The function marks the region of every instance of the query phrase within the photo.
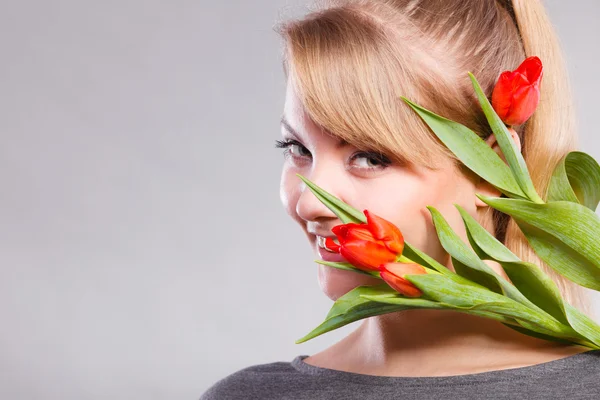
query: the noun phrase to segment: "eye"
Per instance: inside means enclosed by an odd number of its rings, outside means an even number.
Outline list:
[[[381,153],[373,151],[360,151],[351,156],[349,170],[354,170],[373,172],[387,168],[392,162],[388,157]],[[284,140],[276,140],[275,148],[284,148],[284,155],[286,158],[291,157],[297,161],[302,161],[303,158],[311,157],[311,154],[301,143],[294,139],[288,139]],[[365,160],[354,164],[358,165],[351,165],[357,160],[361,160]]]
[[[377,152],[358,152],[351,157],[351,161],[363,159],[365,161],[357,163],[359,166],[351,166],[350,169],[357,169],[370,171],[380,170],[384,169],[389,166],[392,162],[389,158],[382,154]]]
[[[287,139],[285,140],[276,140],[275,148],[284,148],[283,154],[285,158],[290,157],[297,158],[310,157],[310,152],[300,143],[296,140],[292,139]]]

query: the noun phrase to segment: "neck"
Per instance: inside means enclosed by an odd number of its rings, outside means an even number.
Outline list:
[[[414,309],[367,318],[360,327],[349,336],[347,346],[356,351],[348,352],[347,365],[354,365],[357,370],[376,375],[411,376],[427,376],[464,374],[529,365],[536,360],[556,359],[566,355],[589,350],[581,346],[571,346],[556,342],[547,341],[522,334],[494,320],[449,310]]]

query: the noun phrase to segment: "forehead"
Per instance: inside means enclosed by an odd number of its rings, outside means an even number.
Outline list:
[[[303,90],[299,90],[292,75],[287,77],[284,111],[282,116],[289,126],[282,124],[282,135],[287,132],[301,140],[308,140],[327,137],[336,140],[338,148],[350,144],[356,148],[385,154],[399,164],[407,166],[420,165],[434,169],[446,164],[447,155],[429,148],[437,143],[421,139],[428,138],[414,134],[406,136],[402,134],[402,128],[395,131],[390,130],[386,124],[373,125],[370,115],[366,116],[360,104],[345,104],[340,102],[341,99],[329,98],[325,92],[323,101],[314,94],[308,99],[305,108]],[[359,107],[359,112],[356,118],[352,111],[353,106]],[[346,117],[353,122],[351,129]],[[313,113],[317,119],[312,119]]]
[[[316,124],[312,120],[306,111],[301,101],[291,80],[292,79],[288,79],[284,109],[282,117],[282,127],[286,129],[289,132],[298,136],[298,132],[322,132],[322,129]]]
[[[289,123],[296,127],[300,123],[307,123],[304,121],[310,120],[299,97],[293,84],[290,77],[287,82],[284,110],[284,116]]]
[[[305,110],[292,85],[288,84],[286,94],[286,100],[284,108],[284,112],[281,119],[282,132],[284,130],[299,139],[303,138],[306,132],[310,137],[312,133],[319,133],[320,135],[324,135],[333,139],[337,138],[336,148],[341,148],[350,144],[342,138],[338,138],[334,135],[324,129],[313,121]]]

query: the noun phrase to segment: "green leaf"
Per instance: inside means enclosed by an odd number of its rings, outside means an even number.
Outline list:
[[[597,348],[593,343],[583,340],[573,340],[563,339],[555,337],[550,334],[544,334],[530,330],[521,326],[504,323],[502,324],[520,333],[530,336],[545,340],[558,342],[570,345],[576,344],[586,346],[584,347]]]
[[[581,340],[580,335],[569,326],[561,323],[543,311],[531,308],[506,296],[498,294],[486,289],[480,289],[469,286],[460,285],[439,274],[426,274],[420,275],[408,274],[403,277],[412,283],[422,291],[424,296],[432,300],[471,310],[493,312],[511,318],[523,320],[530,324],[527,328],[543,334],[549,334],[563,338]]]
[[[361,294],[360,297],[369,300],[386,304],[397,305],[401,305],[408,306],[411,308],[417,308],[440,309],[452,308],[452,306],[447,304],[438,303],[434,301],[425,299],[418,297],[407,297],[400,295],[397,292],[395,296],[383,295],[375,295]]]
[[[482,255],[487,259],[498,261],[517,262],[521,260],[515,255],[490,233],[478,223],[476,219],[469,214],[464,208],[457,204],[454,204],[461,216],[465,225],[468,234],[469,234],[468,238],[470,243],[473,248],[477,248]]]
[[[572,334],[564,334],[558,335],[550,330],[538,329],[537,325],[525,320],[515,318],[518,323],[526,329],[537,332],[542,335],[549,336],[554,336],[558,338],[571,341],[584,346],[588,346],[595,347],[595,345],[584,338],[580,334],[574,330],[569,325],[569,329]]]
[[[360,286],[353,289],[338,299],[336,301],[324,321],[301,339],[296,340],[296,344],[302,343],[328,332],[339,328],[355,321],[369,317],[403,310],[411,308],[418,308],[419,306],[413,306],[405,304],[401,305],[395,305],[385,304],[361,297],[362,294],[369,295],[377,295],[381,298],[387,295],[394,296],[398,294],[386,284],[372,286]],[[417,303],[422,305],[422,302]]]
[[[349,310],[362,302],[360,295],[365,294],[385,296],[394,296],[399,294],[385,283],[372,286],[371,285],[365,286],[360,286],[351,290],[336,300],[326,317],[326,319],[330,318],[334,316],[344,314]]]
[[[577,203],[581,203],[576,195],[569,180],[566,164],[567,153],[559,162],[555,168],[548,188],[547,201],[568,201]]]
[[[523,262],[483,227],[461,206],[454,204],[460,213],[465,225],[472,247],[479,249],[480,256],[484,259],[489,259],[500,263],[513,285],[528,299],[562,323],[569,324],[564,307],[562,297],[558,288],[552,279],[545,274],[539,267],[531,263]]]
[[[482,139],[474,132],[466,126],[440,116],[416,104],[405,98],[401,97],[423,120],[443,143],[450,150],[458,157],[463,164],[509,197],[523,198],[527,197],[515,179],[510,169],[497,153]]]
[[[522,261],[486,230],[463,208],[455,204],[462,217],[473,246],[477,246],[485,254],[487,258],[500,263],[511,281],[527,298],[562,323],[570,325],[576,331],[591,342],[600,345],[600,326],[579,311],[563,300],[559,289],[553,280],[539,267],[531,263]],[[593,346],[589,342],[586,346]]]
[[[598,348],[596,345],[582,338],[577,338],[566,339],[554,336],[553,332],[536,326],[525,321],[508,317],[494,312],[482,311],[482,305],[477,305],[470,307],[460,307],[450,304],[442,302],[432,302],[428,299],[423,303],[424,308],[444,309],[468,314],[495,320],[500,322],[504,325],[522,334],[546,340],[558,342],[571,345],[576,344],[592,348]],[[376,295],[361,295],[361,297],[371,300],[387,304],[406,304],[416,299],[405,298],[400,295],[394,296],[384,295],[386,296]],[[524,327],[523,325],[534,328],[532,330]],[[431,302],[436,306],[429,305],[426,302]],[[539,332],[546,332],[545,334]]]
[[[558,288],[552,279],[539,267],[534,264],[522,261],[518,262],[510,262],[500,261],[501,265],[511,281],[528,299],[562,323],[569,324],[564,306],[562,297]]]
[[[453,230],[438,210],[431,206],[427,206],[431,214],[438,236],[443,247],[451,256],[454,268],[458,274],[479,284],[498,294],[502,293],[514,300],[531,308],[539,308],[523,295],[517,288],[480,259],[477,255]]]
[[[471,285],[480,288],[485,288],[483,286],[459,275],[453,271],[452,271],[425,253],[413,246],[405,242],[405,245],[403,253],[410,259],[417,263],[422,265],[430,269],[438,272],[460,284],[467,285]]]
[[[348,263],[323,261],[324,260],[314,260],[316,263],[324,265],[343,270],[351,271],[378,278],[380,278],[380,274],[379,271],[366,271],[356,268],[352,264]]]
[[[494,313],[484,311],[474,310],[471,309],[477,307],[461,307],[442,302],[437,302],[420,298],[412,298],[406,297],[399,295],[393,296],[363,295],[361,297],[371,300],[387,304],[407,304],[417,300],[421,300],[424,308],[443,309],[475,315],[496,320],[501,322],[517,324],[517,322],[510,318]]]
[[[425,253],[419,250],[415,247],[409,244],[405,241],[403,252],[403,255],[417,263],[446,275],[455,274],[445,266],[438,262],[434,259]]]
[[[548,201],[569,201],[582,204],[594,211],[595,211],[600,201],[600,166],[594,158],[584,152],[574,151],[564,156],[559,162],[554,171],[548,190]]]
[[[439,211],[432,206],[427,206],[432,218],[436,232],[442,246],[452,258],[452,263],[457,274],[464,277],[497,293],[502,293],[502,288],[496,277],[497,273],[479,259],[456,234]]]
[[[596,213],[583,205],[567,201],[556,201],[545,204],[538,204],[522,200],[489,197],[477,194],[480,199],[492,207],[499,210],[513,218],[538,256],[553,269],[562,275],[576,283],[594,290],[600,290],[600,233],[600,219]]]
[[[565,302],[565,306],[570,324],[579,333],[600,348],[600,326],[594,321],[576,308],[569,304]]]
[[[306,178],[299,174],[296,174],[309,188],[318,199],[333,212],[334,212],[339,219],[344,223],[366,223],[366,218],[363,213],[350,206],[336,197],[330,194]]]
[[[483,111],[493,132],[505,158],[512,172],[514,177],[522,191],[530,200],[536,203],[544,203],[537,193],[534,186],[528,171],[526,163],[514,140],[512,138],[505,124],[497,114],[490,103],[478,82],[473,74],[469,72],[469,76]],[[481,161],[488,161],[484,159]]]

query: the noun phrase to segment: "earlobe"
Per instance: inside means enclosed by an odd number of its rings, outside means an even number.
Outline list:
[[[475,194],[480,194],[489,197],[500,197],[501,193],[498,189],[482,178],[481,177],[475,187]],[[488,204],[484,203],[481,199],[474,195],[475,199],[475,203],[476,207],[488,207]]]
[[[519,136],[517,132],[511,127],[507,127],[508,130],[511,135],[512,138],[516,145],[518,151],[521,152],[522,148],[521,141]]]
[[[506,163],[506,160],[502,151],[496,139],[495,134],[491,134],[487,139],[485,139],[486,143],[500,156],[502,160]],[[516,145],[518,151],[521,152],[521,141],[519,136],[517,132],[511,127],[507,127],[512,139]]]

